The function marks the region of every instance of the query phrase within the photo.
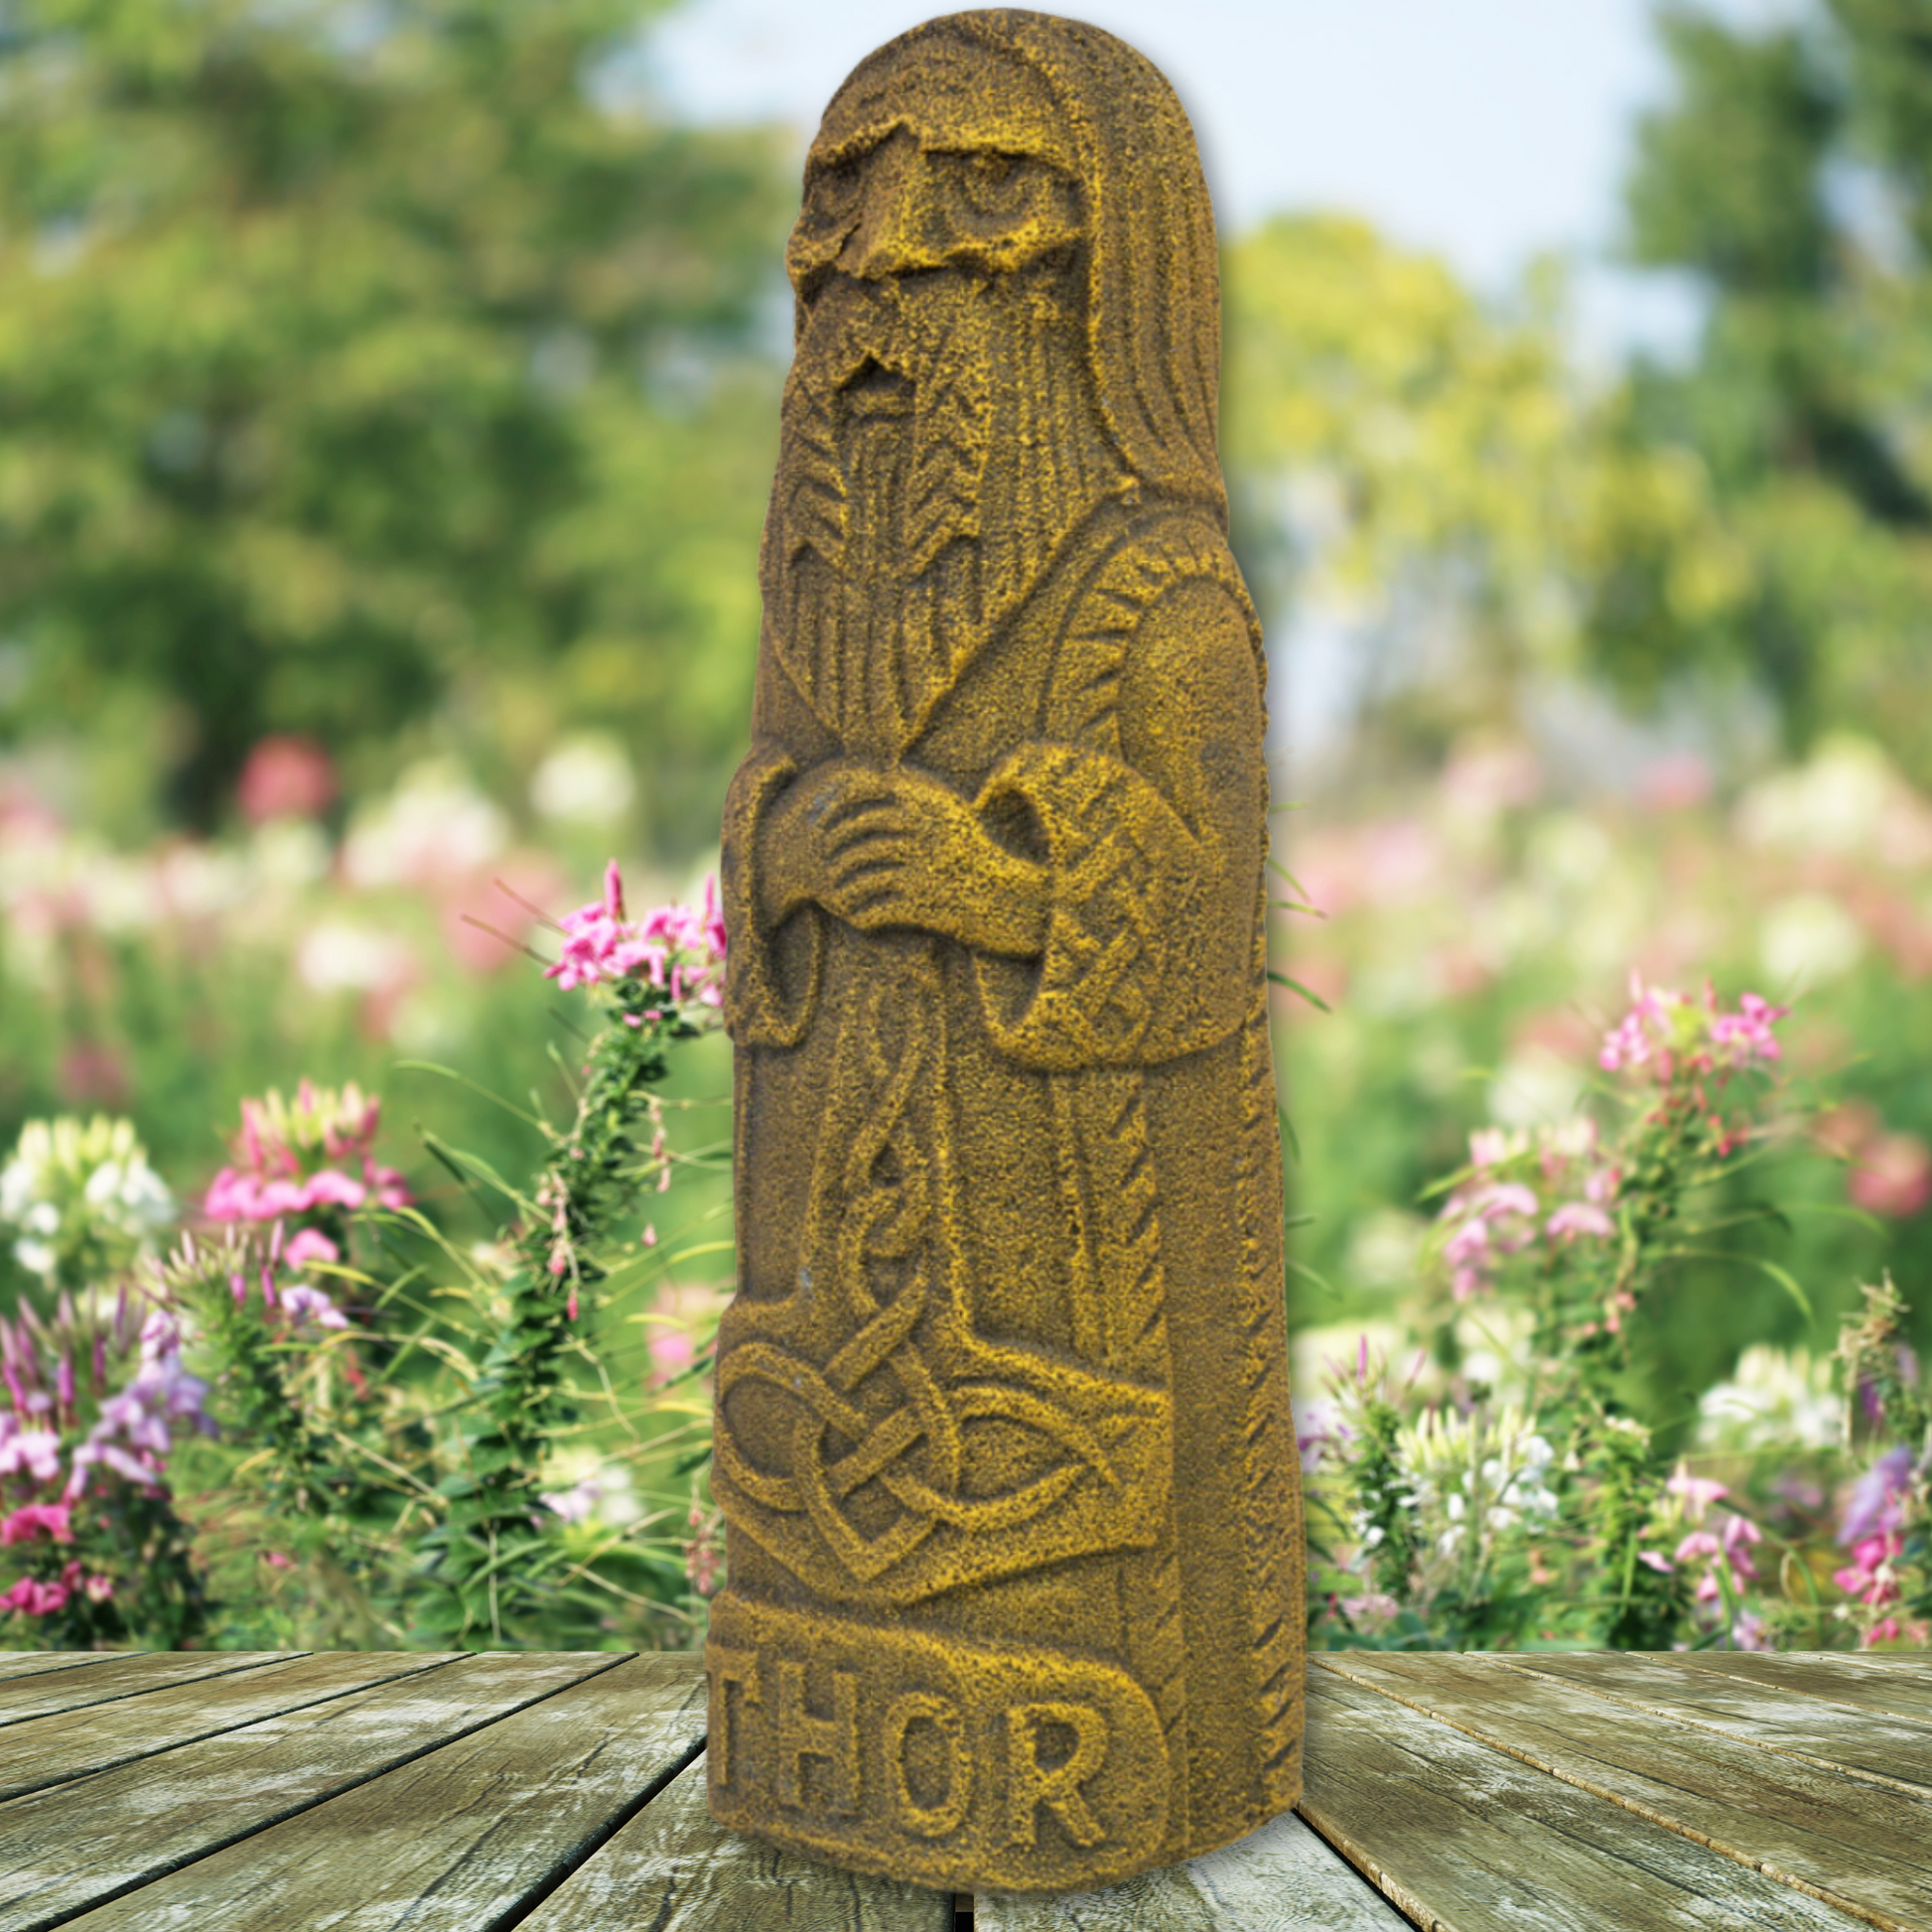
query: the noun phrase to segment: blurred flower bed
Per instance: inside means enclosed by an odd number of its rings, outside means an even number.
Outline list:
[[[1655,765],[1628,799],[1567,805],[1520,745],[1466,749],[1398,810],[1339,821],[1295,813],[1278,845],[1297,894],[1326,917],[1285,912],[1285,971],[1328,1011],[1280,988],[1277,1037],[1298,1153],[1290,1168],[1298,1404],[1311,1475],[1314,1627],[1331,1642],[1846,1645],[1928,1641],[1926,1354],[1932,1141],[1932,810],[1867,743],[1842,738],[1720,803],[1695,759]],[[1724,1089],[1746,1061],[1773,1084],[1749,1101]]]
[[[679,1645],[691,1641],[721,1576],[717,1529],[705,1488],[708,1342],[729,1281],[728,1050],[714,1035],[719,929],[661,880],[633,878],[632,899],[672,901],[629,918],[614,868],[604,897],[557,922],[629,803],[630,768],[614,743],[568,742],[539,765],[520,841],[507,812],[447,761],[414,766],[389,793],[343,813],[328,760],[303,741],[268,740],[244,770],[234,835],[119,853],[66,826],[18,783],[0,790],[0,1643]]]
[[[233,836],[123,854],[70,830],[17,785],[0,817],[0,1640],[13,1642],[677,1644],[695,1641],[724,1568],[706,1486],[709,1343],[729,1283],[728,1049],[715,1031],[717,931],[696,886],[634,880],[627,914],[621,882],[558,922],[630,797],[621,751],[590,737],[540,763],[521,821],[445,760],[345,812],[328,762],[302,741],[268,740],[245,769]],[[1917,988],[1932,964],[1932,811],[1866,743],[1845,739],[1720,802],[1694,760],[1658,765],[1630,799],[1567,804],[1520,745],[1466,748],[1395,810],[1280,819],[1290,894],[1324,915],[1284,914],[1282,965],[1326,1011],[1281,988],[1277,1035],[1293,1136],[1291,1301],[1312,1539],[1311,1621],[1317,1642],[1879,1645],[1926,1640],[1928,1204],[1932,1202],[1932,1019]]]

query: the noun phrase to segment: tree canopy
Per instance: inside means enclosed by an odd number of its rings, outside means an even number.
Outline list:
[[[1659,17],[1674,75],[1673,96],[1641,126],[1627,196],[1630,250],[1637,262],[1689,275],[1708,300],[1708,320],[1690,367],[1639,367],[1632,380],[1632,430],[1650,446],[1695,452],[1708,469],[1723,527],[1744,564],[1744,593],[1709,622],[1685,625],[1626,587],[1601,630],[1605,661],[1637,689],[1683,658],[1724,659],[1745,669],[1779,700],[1796,746],[1832,726],[1851,726],[1879,738],[1920,782],[1932,777],[1932,36],[1921,0],[1811,0],[1778,26],[1751,29],[1679,5]]]
[[[783,144],[767,131],[695,130],[615,95],[611,78],[650,10],[630,0],[5,0],[0,6],[0,742],[63,737],[81,752],[92,815],[135,830],[156,813],[206,827],[221,815],[248,748],[268,732],[313,735],[362,783],[436,732],[497,777],[520,773],[559,727],[595,721],[631,741],[658,845],[685,848],[707,839],[743,725],[757,618],[754,562],[775,417],[770,295],[791,190]]]

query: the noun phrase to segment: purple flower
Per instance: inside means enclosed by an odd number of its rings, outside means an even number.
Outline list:
[[[1890,1450],[1868,1469],[1854,1488],[1841,1526],[1839,1540],[1846,1547],[1856,1546],[1875,1535],[1885,1535],[1902,1528],[1905,1498],[1915,1463],[1911,1449],[1901,1445]]]
[[[322,1327],[345,1328],[348,1325],[346,1316],[340,1311],[325,1292],[304,1284],[297,1284],[284,1291],[283,1305],[291,1322],[296,1325],[311,1321]]]

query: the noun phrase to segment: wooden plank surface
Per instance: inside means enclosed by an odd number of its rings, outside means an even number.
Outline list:
[[[630,1924],[660,1932],[949,1932],[949,1896],[841,1871],[719,1829],[704,1806],[702,1663],[692,1656],[365,1653],[0,1653],[0,1932],[595,1932]],[[1215,1854],[1097,1892],[976,1901],[987,1932],[1396,1932],[1407,1922],[1433,1932],[1932,1932],[1932,1659],[1748,1654],[1446,1656],[1347,1652],[1311,1659],[1305,1823],[1288,1817]]]
[[[1381,1693],[1552,1775],[1893,1932],[1921,1932],[1932,1923],[1932,1800],[1889,1788],[1880,1795],[1866,1782],[1602,1700],[1547,1679],[1534,1684],[1491,1658],[1349,1652],[1323,1654],[1318,1667]]]
[[[1410,1932],[1411,1922],[1302,1820],[1290,1812],[1231,1845],[1186,1863],[1159,1867],[1102,1890],[1030,1898],[979,1895],[975,1905],[975,1932]]]
[[[1854,1932],[1842,1911],[1518,1761],[1331,1671],[1327,1655],[1311,1659],[1304,1818],[1427,1932]]]
[[[80,1916],[57,1922],[93,1932],[484,1932],[509,1922],[567,1875],[700,1749],[705,1718],[705,1686],[684,1657],[632,1657],[252,1835]],[[53,1798],[83,1787],[55,1787]]]
[[[1499,1657],[1495,1661],[1531,1677],[1561,1680],[1615,1703],[1718,1732],[1765,1749],[1788,1753],[1817,1765],[1922,1796],[1932,1791],[1932,1725],[1870,1714],[1849,1723],[1847,1711],[1794,1691],[1710,1672],[1672,1671],[1641,1655],[1576,1653]]]
[[[142,1654],[136,1652],[49,1651],[45,1652],[0,1652],[0,1681],[4,1681],[81,1665],[102,1663],[112,1657]]]
[[[1855,1713],[1932,1724],[1932,1665],[1900,1658],[1868,1661],[1857,1653],[1799,1653],[1769,1654],[1710,1651],[1660,1654],[1650,1659],[1660,1667],[1700,1678],[1723,1677],[1835,1704]]]
[[[163,1687],[141,1695],[20,1722],[0,1730],[0,1798],[11,1797],[182,1745],[222,1730],[244,1726],[260,1719],[435,1667],[451,1658],[427,1653],[331,1653],[285,1657],[249,1670]]]
[[[158,1650],[154,1652],[128,1652],[82,1670],[45,1671],[0,1680],[0,1727],[47,1716],[57,1710],[78,1710],[87,1704],[100,1704],[202,1679],[308,1656],[304,1650]]]
[[[120,1653],[86,1669],[55,1670],[0,1681],[0,1726],[15,1725],[55,1713],[136,1696],[173,1684],[212,1678],[308,1654],[299,1652]]]
[[[706,1763],[700,1755],[520,1924],[516,1932],[591,1932],[591,1928],[647,1927],[653,1932],[751,1932],[769,1925],[790,1932],[952,1932],[952,1894],[842,1870],[750,1839],[713,1822],[706,1804]]]
[[[484,1653],[327,1702],[288,1711],[87,1779],[81,1786],[48,1789],[0,1805],[0,1932],[33,1932],[150,1881],[583,1680],[621,1659],[593,1653]]]

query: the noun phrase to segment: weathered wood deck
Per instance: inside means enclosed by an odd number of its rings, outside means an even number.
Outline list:
[[[1316,1658],[1311,1669],[1307,1803],[1224,1852],[1091,1895],[973,1901],[852,1876],[736,1838],[711,1824],[704,1803],[704,1694],[697,1659],[669,1655],[153,1654],[0,1653],[0,1932],[59,1926],[97,1932],[591,1932],[620,1927],[945,1932],[967,1920],[1005,1932],[1393,1932],[1407,1924],[1464,1932],[1652,1932],[1652,1928],[1932,1931],[1932,1656],[1401,1656],[1359,1652]]]

